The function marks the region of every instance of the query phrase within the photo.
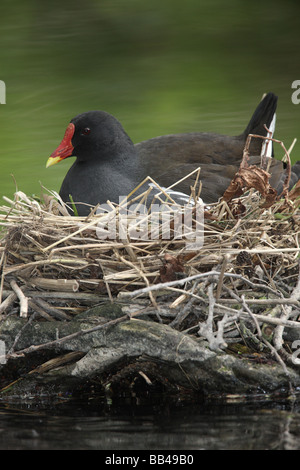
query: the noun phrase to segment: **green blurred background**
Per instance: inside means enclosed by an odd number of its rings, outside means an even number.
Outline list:
[[[141,0],[76,0],[72,1],[2,0],[0,22],[0,79],[6,83],[6,104],[0,105],[0,193],[11,196],[15,189],[13,175],[19,188],[29,194],[40,194],[40,182],[49,189],[59,190],[60,184],[73,159],[69,159],[46,170],[45,164],[49,156],[61,140],[68,122],[78,113],[93,109],[103,109],[117,117],[134,142],[169,133],[195,131],[210,131],[234,135],[242,131],[264,92],[272,91],[279,95],[277,129],[276,136],[289,146],[294,137],[299,137],[300,105],[294,105],[291,100],[293,80],[300,79],[299,42],[300,4],[299,0],[266,0],[259,2],[252,0],[153,0],[149,2]],[[300,159],[299,142],[293,152],[293,160]],[[278,147],[275,153],[280,159],[284,152]]]

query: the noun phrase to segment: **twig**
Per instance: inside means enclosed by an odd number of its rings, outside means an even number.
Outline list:
[[[258,322],[257,319],[250,309],[246,302],[245,303],[245,299],[244,295],[241,295],[241,300],[244,308],[248,313],[252,319],[256,327],[258,334],[258,335],[261,339],[262,335],[261,330]]]
[[[244,308],[253,321],[256,327],[259,340],[265,344],[270,350],[272,354],[276,357],[277,360],[281,365],[284,371],[285,375],[289,378],[290,384],[291,387],[291,378],[286,366],[282,359],[279,355],[275,348],[276,347],[273,347],[269,341],[268,341],[263,337],[261,329],[258,323],[258,315],[253,314],[249,307],[245,302],[245,299],[243,295],[242,295],[240,300],[242,301],[243,305]],[[236,299],[237,296],[238,297],[236,294],[232,293]]]
[[[20,301],[20,317],[22,317],[26,318],[28,314],[28,299],[24,294],[17,284],[13,279],[10,283],[11,287],[14,291],[15,293],[18,297]]]
[[[7,358],[11,357],[14,353],[15,348],[20,338],[24,331],[35,319],[37,314],[35,313],[33,313],[19,331],[15,338],[13,343],[11,347],[7,353],[5,357]]]
[[[138,373],[141,375],[141,378],[142,376],[148,385],[152,385],[152,383],[150,379],[148,377],[144,372],[140,370]]]
[[[30,282],[30,284],[36,287],[46,290],[60,291],[73,292],[77,292],[79,288],[79,282],[75,279],[52,279],[40,277],[32,277],[26,280],[26,282]]]
[[[70,321],[71,317],[62,311],[54,307],[41,298],[37,298],[36,300],[35,298],[35,305],[37,305],[40,307],[47,313],[52,317],[54,317],[60,320],[65,320]]]
[[[218,351],[228,346],[227,345],[223,337],[224,324],[227,320],[227,314],[225,314],[222,320],[218,322],[218,328],[216,337],[213,330],[213,324],[214,308],[216,301],[213,294],[214,285],[215,284],[211,283],[208,288],[209,306],[209,310],[207,319],[205,323],[199,325],[199,329],[198,334],[204,337],[208,340],[210,349],[214,351]]]
[[[191,291],[185,291],[180,289],[172,288],[168,288],[170,289],[183,292],[185,296],[186,295],[187,295],[191,297],[190,299],[184,307],[183,310],[178,313],[174,320],[170,323],[170,327],[174,328],[179,326],[183,321],[189,313],[192,306],[196,300],[204,301],[203,300],[200,296],[199,296],[193,293],[198,285],[198,281],[196,281],[193,285]]]
[[[272,298],[265,299],[245,298],[244,302],[247,304],[266,306],[275,305],[290,305],[298,307],[300,307],[300,303],[299,300],[298,300],[290,298],[270,299]],[[227,304],[236,304],[236,301],[232,299],[222,298],[222,303]],[[241,299],[237,300],[237,302],[241,302]]]
[[[32,345],[28,347],[6,355],[6,359],[9,359],[11,357],[16,357],[31,353],[37,351],[37,350],[48,349],[66,342],[83,335],[88,334],[101,329],[107,328],[121,322],[127,321],[129,316],[126,315],[110,321],[104,324],[101,324],[94,327],[83,330],[81,330],[58,339],[37,345]],[[29,324],[27,322],[25,326]],[[32,315],[30,319],[34,316]]]
[[[219,277],[221,272],[213,270],[207,272],[194,275],[173,281],[163,283],[159,283],[148,287],[136,290],[135,291],[126,293],[127,296],[132,297],[142,294],[151,292],[156,290],[167,289],[168,287],[172,287],[176,285],[180,285],[198,279],[206,278],[211,276],[215,276]],[[233,273],[224,273],[224,277],[234,278],[242,280],[251,287],[266,290],[278,296],[278,293],[272,289],[268,286],[262,284],[258,284],[254,283],[241,275]]]
[[[4,272],[7,274],[13,273],[27,268],[30,267],[40,266],[50,264],[63,264],[83,266],[87,266],[89,263],[85,260],[70,258],[54,258],[52,259],[48,258],[50,259],[45,260],[30,262],[25,264],[21,264],[10,266],[5,268]]]
[[[285,153],[286,169],[286,177],[284,183],[282,194],[285,195],[288,189],[291,175],[291,160],[289,154],[282,141],[272,138],[268,136],[264,136],[253,134],[249,134],[246,141],[245,148],[245,150],[247,146],[246,156],[247,155],[249,154],[249,150],[250,142],[252,137],[259,138],[269,142],[270,141],[277,143],[279,143],[283,149]],[[248,142],[249,139],[249,144]]]
[[[274,335],[273,342],[274,340],[274,346],[276,350],[280,350],[282,347],[284,342],[282,337],[283,335],[284,330],[284,326],[283,325],[279,325],[275,330]],[[299,265],[299,272],[297,284],[294,289],[290,297],[291,302],[296,302],[298,303],[300,296],[300,262]],[[283,313],[280,318],[282,320],[288,320],[292,310],[292,306],[288,305],[289,306],[283,307]]]
[[[33,311],[37,313],[42,317],[48,321],[53,322],[54,320],[47,312],[30,299],[29,299],[28,303],[30,307]]]
[[[229,259],[228,255],[225,255],[223,261],[221,269],[218,283],[217,287],[216,296],[216,300],[218,300],[220,296],[222,288],[224,275],[225,274],[225,270],[227,266],[228,260]]]
[[[300,329],[300,322],[278,318],[271,317],[267,315],[255,314],[253,312],[253,314],[257,320],[262,322],[271,324],[272,325],[276,325],[284,326],[292,328]],[[240,315],[244,316],[243,313]]]
[[[2,304],[2,297],[4,282],[4,276],[5,278],[4,271],[4,267],[6,263],[6,253],[4,249],[1,255],[0,266],[1,271],[2,271],[1,275],[0,286],[0,301]]]
[[[98,303],[102,301],[107,301],[107,297],[96,294],[83,292],[47,292],[30,290],[26,290],[26,296],[33,298],[41,298],[54,299],[52,300],[58,299],[63,301],[67,301],[71,299],[78,301],[85,301],[94,303]],[[3,290],[3,296],[6,297],[8,296],[13,292],[9,290]]]
[[[130,261],[126,260],[119,252],[117,255],[123,263],[133,268],[137,273],[139,275],[143,278],[145,282],[148,286],[147,289],[149,289],[149,296],[151,300],[151,301],[157,310],[159,310],[159,308],[157,305],[157,303],[151,291],[151,286],[149,286],[149,282],[143,271],[140,268]],[[160,321],[161,323],[161,319],[159,319]]]
[[[5,313],[5,310],[8,309],[11,304],[17,299],[17,295],[13,292],[14,293],[9,294],[3,302],[1,303],[0,308],[0,314]]]

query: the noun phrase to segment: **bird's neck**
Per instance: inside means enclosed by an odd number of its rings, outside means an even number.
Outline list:
[[[81,166],[98,167],[99,168],[108,166],[111,168],[115,168],[122,171],[127,174],[138,168],[138,153],[134,146],[134,145],[124,148],[120,149],[116,148],[109,151],[104,151],[100,148],[98,149],[94,149],[93,153],[90,152],[83,155],[77,156],[76,163]]]

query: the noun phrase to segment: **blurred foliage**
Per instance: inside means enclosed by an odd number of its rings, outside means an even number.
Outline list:
[[[263,93],[271,90],[279,95],[277,138],[282,139],[288,147],[293,138],[298,136],[300,107],[291,103],[291,83],[300,77],[299,46],[299,2],[291,0],[266,0],[262,2],[235,0],[228,2],[220,0],[153,0],[149,2],[138,0],[100,0],[72,1],[2,0],[0,26],[0,79],[5,81],[7,89],[7,105],[0,105],[1,144],[0,149],[0,175],[1,193],[10,195],[14,192],[13,174],[20,189],[31,193],[39,191],[39,180],[48,188],[58,189],[71,160],[45,170],[46,159],[62,138],[66,125],[75,114],[92,109],[104,109],[120,119],[128,133],[135,142],[166,133],[198,130],[237,134],[243,130]],[[297,145],[292,159],[300,158]]]

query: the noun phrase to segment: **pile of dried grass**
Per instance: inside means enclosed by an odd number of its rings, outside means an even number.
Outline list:
[[[13,201],[5,198],[7,205],[0,206],[1,244],[0,253],[1,269],[0,314],[19,314],[24,317],[34,312],[47,320],[70,319],[88,305],[98,303],[104,299],[123,302],[125,312],[131,315],[144,311],[148,315],[155,314],[154,318],[187,332],[197,332],[208,340],[212,349],[217,349],[226,343],[250,340],[265,346],[265,335],[272,336],[275,349],[280,350],[283,344],[283,331],[286,326],[299,328],[298,318],[300,310],[298,188],[281,200],[264,204],[265,198],[255,190],[255,186],[239,199],[223,201],[206,208],[204,216],[204,244],[200,250],[186,250],[186,240],[178,238],[147,240],[112,240],[98,239],[97,228],[107,214],[92,214],[86,218],[71,216],[57,212],[58,205],[61,212],[67,211],[54,198],[44,195],[42,203],[18,191]],[[111,209],[117,214],[120,208],[116,205]]]

